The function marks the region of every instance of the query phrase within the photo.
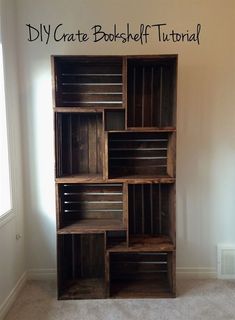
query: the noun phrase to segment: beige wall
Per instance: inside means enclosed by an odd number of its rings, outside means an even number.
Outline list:
[[[9,138],[9,152],[11,168],[12,192],[12,209],[10,214],[5,218],[0,219],[0,320],[2,318],[9,307],[9,303],[13,300],[14,296],[26,279],[25,249],[24,242],[25,238],[24,227],[24,221],[22,181],[22,172],[21,143],[20,124],[17,77],[17,62],[15,28],[15,7],[12,1],[6,0],[1,0],[0,3],[0,41],[3,46],[3,56],[5,64],[5,89]],[[23,236],[17,240],[16,237],[17,234]]]
[[[24,150],[25,200],[27,215],[27,241],[28,267],[33,271],[47,272],[55,267],[55,221],[53,167],[53,123],[52,111],[50,54],[132,54],[160,54],[175,53],[179,54],[178,77],[177,174],[177,263],[179,271],[210,274],[216,271],[216,244],[222,242],[235,243],[235,203],[234,199],[235,183],[235,128],[234,124],[235,114],[235,44],[234,39],[235,17],[235,0],[152,0],[139,1],[109,0],[92,1],[72,0],[68,1],[48,0],[35,1],[29,0],[16,0],[17,4],[18,26],[16,30],[20,70],[21,106]],[[201,42],[199,46],[194,43],[157,43],[152,35],[148,44],[142,45],[135,43],[124,44],[118,43],[89,42],[85,43],[53,43],[27,42],[26,23],[37,24],[41,23],[55,25],[63,23],[66,30],[74,32],[79,28],[86,31],[95,24],[101,24],[108,30],[115,23],[124,28],[127,21],[136,29],[140,23],[152,24],[166,22],[167,27],[182,31],[194,28],[197,23],[201,23]]]

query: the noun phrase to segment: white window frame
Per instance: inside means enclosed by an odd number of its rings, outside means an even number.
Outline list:
[[[13,208],[13,204],[12,175],[11,155],[10,140],[9,120],[9,116],[7,108],[6,89],[6,85],[4,69],[4,54],[2,46],[1,35],[0,33],[0,60],[1,58],[0,65],[1,63],[3,69],[2,71],[2,75],[0,74],[2,77],[1,81],[3,81],[3,88],[0,88],[0,90],[3,90],[3,96],[2,94],[3,102],[3,109],[5,109],[6,132],[7,146],[7,152],[9,172],[9,189],[10,195],[9,193],[10,199],[10,209],[0,215],[0,227],[1,227],[15,216]],[[1,29],[0,27],[0,31],[1,33]]]

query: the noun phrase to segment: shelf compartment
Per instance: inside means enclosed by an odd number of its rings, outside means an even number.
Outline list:
[[[119,178],[125,178],[127,179],[133,177],[133,179],[143,177],[149,178],[164,177],[169,177],[173,178],[175,175],[175,132],[109,132],[108,137],[108,179]]]
[[[140,247],[149,246],[154,249],[154,246],[162,246],[172,250],[175,243],[175,184],[163,184],[133,184],[128,186],[128,198],[129,220],[129,239],[130,245],[136,248]]]
[[[132,235],[130,239],[129,240],[129,245],[127,246],[125,242],[115,243],[114,243],[107,248],[108,251],[113,252],[157,252],[155,251],[162,252],[166,251],[170,252],[175,250],[175,246],[172,241],[170,237],[166,236],[159,236],[157,237],[145,235],[135,236]]]
[[[54,57],[54,69],[56,81],[55,86],[55,103],[57,107],[96,107],[100,108],[109,107],[122,107],[123,101],[123,90],[122,67],[122,57],[106,57],[106,59],[99,57],[91,57],[88,59],[84,57],[73,57]]]
[[[125,226],[123,222],[123,189],[122,184],[60,184],[58,187],[58,204],[59,214],[58,218],[59,222],[58,229],[58,233],[72,233],[91,232],[110,230],[125,230]]]
[[[82,235],[59,235],[57,241],[58,249],[58,298],[62,300],[65,299],[94,299],[105,298],[106,294],[104,275],[104,234],[84,234]]]
[[[103,140],[103,136],[102,113],[57,113],[55,117],[56,121],[56,176],[58,177],[78,175],[85,176],[89,179],[89,176],[99,176],[102,180],[103,168],[103,151],[102,146]]]
[[[118,130],[118,131],[126,129],[125,128],[125,110],[105,110],[105,130],[107,131],[111,131]]]
[[[167,58],[151,58],[153,59],[140,58],[128,59],[128,81],[127,85],[128,89],[127,127],[154,127],[158,128],[172,126],[174,127],[176,123],[176,78],[177,56],[172,56]]]
[[[127,232],[122,230],[119,230],[115,231],[107,231],[106,234],[106,249],[109,250],[113,249],[117,247],[119,247],[123,248],[127,247]]]
[[[134,253],[126,252],[110,252],[109,262],[110,264],[110,296],[114,298],[146,298],[169,297],[175,297],[175,277],[173,273],[175,262],[175,252],[138,252]]]

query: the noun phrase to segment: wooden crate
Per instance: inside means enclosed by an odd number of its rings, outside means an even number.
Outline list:
[[[58,225],[59,233],[81,233],[83,232],[87,233],[100,231],[125,230],[126,228],[125,217],[126,213],[123,215],[123,189],[122,184],[60,184],[57,192],[58,204]]]
[[[58,299],[92,299],[105,298],[106,294],[105,283],[104,265],[105,261],[104,250],[104,234],[60,234],[57,239],[58,257]]]
[[[135,243],[137,240],[149,245],[154,243],[154,241],[159,242],[161,238],[175,244],[175,188],[174,184],[133,184],[129,185],[128,192],[129,224],[129,238],[130,244]]]
[[[106,59],[101,57],[95,57],[91,58],[85,57],[62,57],[56,57],[56,61],[54,71],[56,76],[55,83],[55,103],[56,107],[94,107],[98,108],[107,107],[122,107],[123,99],[122,57],[119,57]]]
[[[56,126],[56,177],[77,176],[83,176],[87,179],[97,177],[102,179],[103,171],[103,132],[102,113],[58,113],[55,118]]]
[[[176,121],[176,69],[177,61],[175,56],[171,58],[164,58],[156,60],[157,59],[136,58],[128,59],[128,92],[127,125],[129,127],[154,127],[158,128],[167,127],[175,127]]]
[[[118,298],[148,298],[169,297],[173,297],[175,294],[175,284],[172,275],[172,270],[174,267],[175,261],[174,253],[170,252],[112,252],[109,257],[110,275],[110,281],[109,283],[110,287],[109,291],[111,297]]]
[[[175,159],[175,150],[174,148],[175,132],[140,132],[110,132],[108,136],[108,164],[109,172],[108,174],[109,178],[115,178],[124,177],[128,178],[132,177],[134,179],[140,177],[175,177],[175,165],[174,167]]]

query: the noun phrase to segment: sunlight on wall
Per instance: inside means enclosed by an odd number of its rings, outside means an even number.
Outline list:
[[[4,83],[3,57],[2,49],[2,45],[0,42],[0,197],[1,195],[0,204],[0,217],[4,215],[11,210],[12,206],[11,201],[11,195],[10,178],[9,165],[8,144],[6,116],[5,96]]]
[[[34,131],[35,135],[34,139],[35,165],[36,172],[35,173],[35,179],[37,187],[37,192],[38,208],[42,214],[46,215],[51,220],[55,221],[55,207],[54,184],[54,170],[53,163],[54,165],[53,120],[53,116],[51,91],[51,74],[48,72],[44,72],[38,69],[38,73],[33,84],[33,88],[35,92],[34,96]]]

